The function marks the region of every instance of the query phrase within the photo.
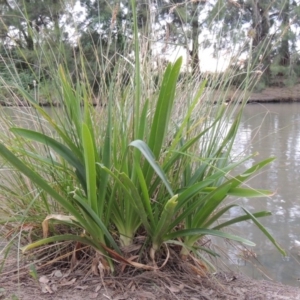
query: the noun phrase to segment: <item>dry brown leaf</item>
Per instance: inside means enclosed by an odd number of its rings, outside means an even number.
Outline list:
[[[139,263],[130,261],[125,258],[116,252],[105,245],[103,244],[100,245],[111,255],[111,257],[120,262],[122,262],[140,269],[149,270],[158,270],[156,269],[158,268],[147,265],[146,265]]]
[[[133,261],[141,256],[137,255],[134,255],[136,256],[132,256],[127,259],[129,261]]]
[[[119,295],[114,295],[113,298],[115,300],[123,300],[128,299],[127,295],[125,294],[120,295],[122,294],[117,294]]]
[[[63,278],[64,278],[68,277],[71,273],[71,270],[70,269],[68,270],[63,274]]]
[[[86,246],[79,242],[76,242],[75,246],[72,253],[71,262],[70,260],[71,265],[71,269],[75,268],[78,264],[80,260],[80,253],[82,253],[82,250],[86,248],[88,246]]]
[[[132,282],[131,280],[127,286],[128,289],[132,289],[131,288],[134,284],[133,280]]]
[[[93,275],[97,276],[99,275],[98,264],[98,260],[97,258],[93,258],[91,266],[91,271]]]
[[[42,223],[43,234],[43,238],[47,238],[48,237],[49,227],[49,220],[52,219],[53,219],[66,222],[72,223],[72,221],[76,221],[76,218],[72,216],[69,216],[57,214],[50,214],[52,215],[48,215]]]
[[[57,285],[56,284],[52,284],[51,287],[52,291],[55,292],[58,290]]]
[[[142,246],[141,244],[133,245],[135,244],[129,246],[125,246],[121,247],[122,254],[123,253],[127,254],[129,253],[138,251]]]
[[[49,281],[48,277],[43,275],[43,276],[40,277],[39,280],[40,283],[44,283],[45,284],[49,282]]]
[[[98,265],[98,269],[100,273],[101,278],[102,277],[106,274],[109,274],[110,272],[110,268],[106,260],[100,258]]]
[[[181,290],[180,286],[177,287],[173,285],[174,286],[167,286],[168,289],[173,293],[177,293],[181,292],[182,288]]]
[[[97,299],[98,297],[98,293],[90,293],[89,296],[90,299]]]
[[[71,279],[73,280],[68,281],[64,279],[60,284],[62,286],[68,286],[74,284],[76,280],[76,278]]]
[[[42,284],[42,293],[48,293],[52,294],[53,292],[50,287],[50,286],[46,284]]]
[[[89,288],[89,286],[81,286],[77,285],[79,286],[75,286],[75,289],[81,290],[85,290]]]
[[[17,226],[17,228],[13,227],[15,228],[9,230],[9,231],[3,236],[7,239],[16,231],[16,229],[20,229],[18,230],[23,231],[31,233],[32,229],[36,227],[36,225],[29,223],[25,223],[25,224]]]
[[[60,278],[64,276],[63,275],[61,271],[60,270],[56,270],[53,272],[53,276]]]
[[[95,293],[99,292],[102,286],[100,283],[99,285],[97,285],[95,289]]]
[[[104,277],[105,269],[105,268],[101,262],[99,261],[98,265],[98,269],[101,277]]]
[[[114,289],[115,287],[116,289],[116,281],[114,280],[105,280],[105,286],[109,286],[109,287]]]
[[[74,251],[73,251],[70,262],[71,267],[69,267],[73,270],[77,265],[78,261],[76,256],[76,252]]]
[[[159,268],[156,266],[145,265],[145,264],[135,262],[127,259],[113,250],[108,247],[104,244],[101,243],[101,247],[102,247],[109,253],[111,257],[119,262],[127,264],[139,269],[150,270],[159,270],[159,269],[164,267],[168,260],[170,255],[169,254],[169,250],[167,246],[165,244],[167,251],[167,257],[161,267]],[[105,271],[110,272],[110,269],[108,264],[106,260],[101,256],[100,259],[102,264],[98,264],[98,268],[100,272]]]
[[[139,299],[143,299],[147,300],[152,299],[157,299],[157,297],[153,294],[150,292],[145,291],[143,292],[142,293]]]
[[[197,265],[190,264],[192,263],[185,262],[186,267],[196,275],[200,277],[207,277],[208,271],[207,267],[204,264],[204,263],[197,261],[199,260],[194,260],[194,263]]]
[[[130,281],[130,282],[127,287],[128,290],[135,291],[136,289],[136,287],[134,281]]]
[[[21,228],[23,232],[24,231],[31,231],[35,226],[35,225],[28,223],[24,223],[26,224],[23,224]]]
[[[47,288],[46,290],[45,285],[42,285],[41,287],[41,291],[43,294],[48,293]]]

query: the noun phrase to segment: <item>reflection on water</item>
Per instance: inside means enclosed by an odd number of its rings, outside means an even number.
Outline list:
[[[252,211],[265,210],[271,211],[273,215],[260,220],[275,237],[278,242],[288,253],[288,257],[284,258],[254,225],[245,222],[238,225],[236,229],[239,233],[256,243],[254,250],[257,255],[256,259],[252,259],[253,263],[274,279],[291,285],[300,286],[300,241],[300,219],[300,121],[300,103],[290,103],[286,104],[268,104],[264,105],[258,104],[248,105],[245,109],[241,125],[234,148],[234,154],[248,154],[258,151],[259,155],[244,167],[250,167],[254,163],[271,156],[278,158],[262,172],[248,182],[252,187],[270,189],[277,192],[274,196],[268,199],[264,198],[254,199],[241,199],[243,205]],[[249,261],[244,267],[240,265],[239,269],[257,278],[262,277]],[[233,262],[237,264],[236,255],[232,255]],[[232,211],[231,216],[235,216],[238,212]]]

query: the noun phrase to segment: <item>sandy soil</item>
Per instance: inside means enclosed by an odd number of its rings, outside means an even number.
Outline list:
[[[97,299],[102,300],[120,300],[125,299],[140,300],[161,299],[171,300],[176,299],[199,300],[212,300],[216,299],[229,300],[300,300],[300,288],[283,285],[279,283],[263,280],[254,280],[244,275],[231,272],[222,272],[211,274],[202,271],[191,264],[192,260],[182,262],[173,258],[163,269],[154,271],[143,271],[132,268],[124,268],[118,277],[114,277],[101,271],[101,267],[93,268],[94,260],[79,260],[74,267],[65,259],[59,263],[47,265],[40,265],[40,262],[34,261],[36,269],[34,277],[30,271],[31,257],[25,255],[18,258],[17,251],[12,250],[0,275],[0,299],[22,300],[40,300],[44,299],[63,300]],[[94,271],[99,268],[100,272]]]
[[[278,86],[272,86],[265,89],[259,92],[254,92],[249,95],[248,103],[263,103],[290,102],[300,102],[300,80],[296,85],[290,86],[282,86],[280,78],[278,81]],[[226,102],[237,101],[241,101],[241,95],[244,95],[244,92],[240,90],[231,90],[226,92]],[[207,101],[219,102],[219,100],[224,99],[224,91],[211,91],[206,95]],[[17,105],[21,106],[28,105],[23,102],[14,101],[10,102],[8,99],[2,100],[0,98],[0,106],[13,106]],[[40,103],[41,106],[50,106],[50,105],[49,102],[41,100]],[[51,106],[56,106],[57,104],[54,100],[54,102]],[[94,104],[95,106],[98,102],[96,100]]]
[[[249,97],[248,103],[265,103],[294,102],[300,102],[300,81],[295,85],[290,87],[286,86],[278,87],[280,86],[275,86],[269,87],[259,92],[247,93],[246,97]],[[226,98],[226,102],[234,102],[236,101],[240,102],[246,94],[241,90],[231,90],[226,92],[225,96]],[[224,92],[216,91],[214,92],[210,92],[206,95],[207,101],[211,101],[211,97],[215,103],[219,101],[219,100],[224,99]]]
[[[300,83],[299,83],[294,86],[290,87],[269,87],[260,92],[255,92],[250,95],[249,102],[299,102],[300,100]]]
[[[52,299],[56,300],[63,299],[72,299],[76,300],[83,299],[111,299],[115,300],[128,299],[171,299],[211,300],[215,299],[232,300],[263,300],[267,299],[282,300],[300,300],[300,289],[272,282],[264,281],[257,281],[240,274],[234,274],[236,275],[221,273],[214,275],[209,278],[192,278],[188,277],[185,279],[180,276],[176,276],[161,272],[157,273],[147,272],[140,276],[118,279],[93,277],[83,280],[75,277],[69,280],[59,280],[50,275],[45,279],[38,281],[28,278],[24,279],[20,282],[7,281],[0,283],[0,299],[18,299],[29,300]]]

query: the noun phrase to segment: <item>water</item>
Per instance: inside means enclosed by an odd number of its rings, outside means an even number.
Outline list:
[[[256,258],[250,259],[252,263],[239,258],[235,249],[230,253],[231,267],[237,267],[244,272],[256,278],[263,278],[262,274],[258,271],[258,267],[272,279],[295,286],[300,286],[300,159],[300,103],[288,103],[286,104],[253,104],[246,107],[243,116],[242,121],[234,148],[234,153],[239,154],[251,153],[258,151],[259,155],[249,162],[247,166],[273,155],[277,158],[272,164],[266,167],[262,173],[249,181],[250,185],[257,188],[271,189],[276,194],[270,198],[248,199],[240,199],[241,203],[252,211],[266,210],[271,211],[273,215],[259,220],[274,236],[280,245],[287,251],[288,257],[283,257],[255,226],[245,222],[238,225],[236,229],[239,234],[255,242],[257,246],[252,249],[256,254]],[[237,212],[233,211],[232,216]]]

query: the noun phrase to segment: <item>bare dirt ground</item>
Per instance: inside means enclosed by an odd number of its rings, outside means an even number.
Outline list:
[[[300,80],[296,85],[292,86],[272,86],[265,89],[259,92],[253,92],[247,95],[248,99],[248,103],[269,103],[292,102],[300,102]],[[231,90],[226,93],[226,102],[230,102],[241,101],[242,98],[241,95],[244,95],[244,92],[240,90]],[[213,98],[215,102],[219,99],[223,99],[224,92],[217,91],[213,93]]]
[[[269,87],[260,92],[254,92],[251,94],[248,102],[299,102],[300,100],[300,84],[299,81],[296,85],[289,87],[288,86],[282,87],[277,87],[275,86]]]
[[[98,263],[95,271],[90,260],[82,260],[74,267],[64,259],[59,263],[42,266],[35,261],[28,260],[29,256],[24,257],[20,254],[20,260],[17,260],[17,251],[13,250],[14,256],[10,254],[0,275],[0,299],[13,300],[40,300],[44,299],[63,300],[97,299],[102,300],[143,300],[160,299],[171,300],[175,299],[206,300],[220,299],[225,300],[300,300],[300,289],[265,280],[254,280],[242,274],[230,272],[220,272],[212,274],[200,272],[189,261],[181,262],[176,258],[171,260],[163,269],[152,271],[143,271],[132,268],[126,268],[116,277],[105,273]],[[30,266],[33,262],[36,267],[34,275]]]
[[[15,299],[31,300],[50,299],[72,299],[76,300],[83,299],[111,299],[115,300],[128,299],[139,299],[143,300],[154,299],[180,299],[203,300],[214,299],[231,300],[263,300],[267,299],[282,300],[296,300],[300,299],[300,289],[272,282],[264,281],[256,281],[240,274],[231,274],[219,273],[206,278],[191,277],[186,275],[186,277],[181,274],[172,274],[160,271],[158,272],[148,272],[135,276],[124,278],[103,278],[91,277],[86,279],[74,277],[70,280],[65,277],[56,278],[54,275],[42,276],[38,282],[28,277],[18,282],[11,281],[7,281],[0,283],[0,299]]]

